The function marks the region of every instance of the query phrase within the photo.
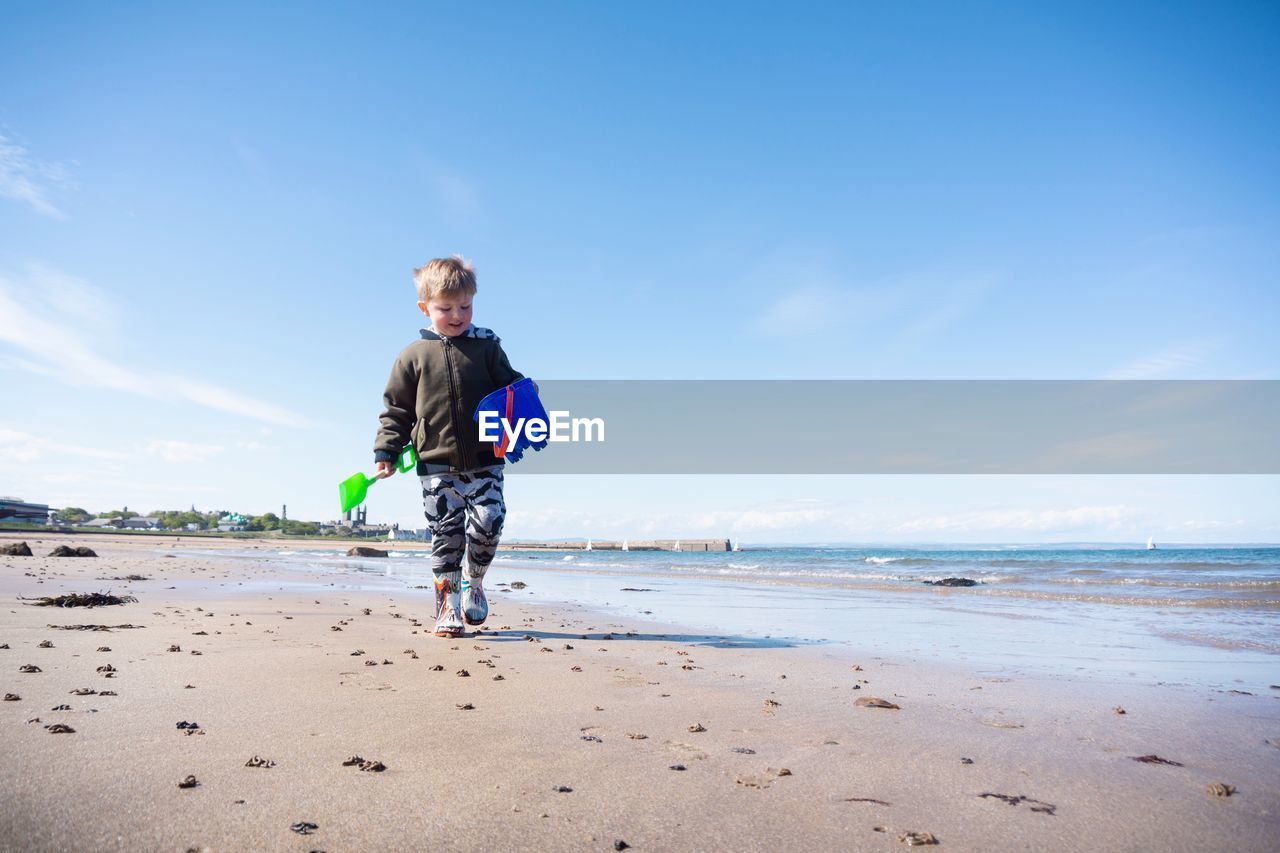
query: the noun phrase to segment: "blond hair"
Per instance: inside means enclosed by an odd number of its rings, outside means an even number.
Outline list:
[[[414,278],[420,301],[427,302],[433,298],[445,294],[462,294],[473,295],[477,290],[476,276],[473,265],[461,255],[455,254],[448,258],[438,258],[429,261],[421,267],[414,270]]]

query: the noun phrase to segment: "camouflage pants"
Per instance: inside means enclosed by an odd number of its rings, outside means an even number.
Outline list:
[[[436,575],[461,570],[465,554],[468,578],[482,579],[495,555],[505,519],[506,509],[503,496],[504,466],[496,465],[464,472],[421,476],[426,522],[432,537],[431,568]]]

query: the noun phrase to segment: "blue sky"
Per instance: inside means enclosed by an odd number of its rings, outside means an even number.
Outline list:
[[[431,256],[460,252],[476,261],[481,283],[475,322],[497,329],[518,370],[543,378],[1279,378],[1280,254],[1280,11],[1272,4],[808,4],[796,9],[745,4],[255,4],[7,4],[0,17],[0,492],[63,506],[275,510],[287,502],[292,517],[331,518],[335,482],[367,462],[388,364],[419,327],[409,270]],[[517,476],[509,478],[510,536],[723,535],[754,541],[1018,541],[1146,538],[1210,541],[1280,540],[1278,478],[586,478]],[[380,486],[369,516],[421,526],[415,488],[403,481]]]

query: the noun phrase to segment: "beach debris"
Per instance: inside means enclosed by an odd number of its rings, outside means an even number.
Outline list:
[[[573,650],[574,646],[570,644],[567,643],[563,645],[563,649],[566,650]]]
[[[1021,795],[1008,795],[988,792],[979,795],[980,798],[991,798],[998,799],[1012,806],[1016,806],[1023,803],[1031,804],[1030,811],[1055,815],[1057,806]]]
[[[193,684],[186,684],[183,689],[196,689],[195,685]]]
[[[470,677],[469,671],[465,669],[461,669],[455,672],[457,677]]]
[[[23,665],[19,668],[19,672],[26,673],[39,673],[43,671],[37,666],[28,664],[27,665]]]
[[[112,664],[106,664],[96,668],[96,672],[105,674],[108,678],[117,671]]]
[[[49,640],[44,640],[38,644],[38,648],[53,648],[54,644]]]
[[[469,703],[456,704],[456,708],[463,711],[470,710],[474,710],[475,706],[471,703],[467,702]]]
[[[936,837],[929,833],[917,831],[906,831],[899,835],[898,840],[908,846],[917,846],[934,845],[939,843]]]
[[[51,709],[53,711],[67,711],[71,710],[71,705],[63,703]]]
[[[596,735],[582,735],[580,740],[591,742],[602,743],[603,739]]]
[[[688,726],[687,730],[692,733],[698,733],[708,731],[701,723],[695,723],[695,724]]]
[[[202,631],[193,632],[192,636],[206,636],[209,634],[205,631],[201,630]]]
[[[891,806],[891,803],[879,799],[863,797],[848,797],[843,800],[845,802],[860,802],[871,803],[886,806]]]
[[[371,659],[364,662],[365,666],[377,666],[378,662]]]
[[[735,747],[731,749],[732,752],[740,754],[753,755],[757,752],[753,749],[745,747]]]
[[[643,740],[648,738],[647,734],[635,732],[630,732],[626,734],[629,739],[638,740]]]
[[[941,580],[934,581],[926,580],[921,582],[930,585],[950,587],[971,587],[979,584],[979,582],[973,579],[954,577],[948,577]]]
[[[974,763],[973,759],[965,757],[960,758],[960,763],[968,765],[972,765]]]
[[[571,671],[576,672],[581,672],[583,671],[581,666],[575,665],[571,667]]]
[[[614,841],[613,845],[614,851],[621,851],[629,848],[631,846],[624,840],[619,839]]]
[[[1207,786],[1207,794],[1212,797],[1223,798],[1233,795],[1237,790],[1234,786],[1223,783],[1212,783]]]
[[[200,784],[194,775],[188,775],[181,781],[176,784],[181,789],[188,789],[196,787]]]
[[[653,592],[658,590],[650,588],[631,588],[621,588],[620,591],[639,592]]]
[[[851,667],[852,671],[863,671],[863,667],[859,664],[855,664]]]
[[[84,696],[89,695],[97,695],[97,691],[93,688],[86,687],[68,691],[72,695]]]
[[[505,680],[505,678],[502,674],[498,674],[494,676],[492,680],[497,681],[501,681]]]
[[[174,644],[168,647],[167,652],[173,653],[182,651],[180,645]]]
[[[275,762],[273,760],[262,758],[255,754],[251,759],[246,762],[245,766],[253,768],[270,768],[275,766]]]
[[[1144,763],[1161,764],[1179,767],[1185,766],[1182,763],[1162,758],[1154,754],[1132,757],[1132,760]]]
[[[97,557],[98,555],[91,549],[84,546],[72,547],[64,545],[60,545],[47,555],[50,557]]]
[[[372,614],[371,608],[362,608],[362,611],[363,615],[368,616]]]
[[[559,793],[569,793],[573,792],[573,788],[568,786],[560,785],[556,785],[558,786],[553,786],[552,791]]]
[[[5,556],[34,556],[26,541],[16,543],[12,543],[0,546],[0,555]]]
[[[392,665],[393,661],[389,659],[384,658],[383,662],[382,660],[382,665]]]
[[[763,701],[763,709],[766,714],[772,714],[774,708],[780,707],[781,703],[780,702],[766,697]]]
[[[341,631],[344,630],[340,627],[336,625],[330,627],[331,632],[332,631]]]
[[[130,596],[119,596],[108,593],[96,592],[94,593],[75,593],[35,599],[27,599],[19,596],[19,600],[31,602],[31,606],[82,607],[91,607],[137,603],[136,597]]]
[[[384,772],[387,768],[381,761],[373,760],[367,760],[357,754],[342,762],[343,766],[356,766],[359,770],[367,772]]]
[[[861,697],[854,701],[855,706],[863,707],[876,708],[899,710],[900,706],[881,698],[868,696],[869,697]]]
[[[64,733],[75,733],[75,729],[68,725],[59,723],[46,726],[49,733],[55,734]]]
[[[527,583],[520,581],[516,581],[509,584],[510,588],[518,590],[523,589],[527,587]]]
[[[1114,714],[1119,715],[1126,715],[1126,710],[1120,706],[1116,706],[1112,709]]]
[[[347,556],[360,557],[386,558],[389,552],[382,550],[365,546],[354,546],[348,550]]]
[[[203,654],[201,651],[197,650],[191,650],[190,653],[192,655],[199,656]]]
[[[682,764],[669,765],[669,769],[673,771],[683,771],[688,770],[686,766]]]
[[[180,730],[197,730],[201,727],[195,722],[181,721],[176,724],[176,728]]]
[[[437,664],[429,667],[429,671],[443,671],[444,669],[443,665]]]
[[[149,580],[148,577],[136,574],[131,574],[124,576],[116,576],[99,578],[99,580],[133,581],[138,581]]]
[[[118,694],[114,691],[109,690],[105,690],[98,693],[97,695],[102,696],[117,696]]]
[[[101,646],[96,649],[97,652],[110,652],[112,648],[105,646]]]
[[[301,835],[308,835],[315,831],[319,828],[316,823],[304,821],[300,821],[289,826],[290,830]]]
[[[779,777],[792,776],[793,772],[788,768],[783,767],[775,771],[771,768],[767,768],[766,772],[772,773]]]
[[[19,695],[11,693],[5,693],[2,701],[20,701],[21,697]]]

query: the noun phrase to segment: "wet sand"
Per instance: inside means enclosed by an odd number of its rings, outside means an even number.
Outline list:
[[[994,678],[964,669],[819,647],[801,648],[745,638],[673,634],[649,624],[617,622],[578,607],[531,606],[490,579],[492,613],[486,628],[454,641],[431,636],[431,590],[360,591],[259,562],[212,559],[183,552],[224,547],[217,539],[1,535],[0,545],[25,539],[38,556],[60,544],[89,545],[99,558],[0,557],[0,692],[21,697],[0,703],[5,762],[0,772],[0,850],[274,850],[451,849],[654,850],[903,849],[919,832],[954,850],[1271,850],[1280,845],[1280,690],[1251,694],[1168,685],[1129,686],[1050,677]],[[36,608],[16,598],[109,590],[138,602],[97,608]],[[84,624],[144,626],[103,631],[59,629]],[[1232,786],[1230,797],[1210,793],[1213,784]]]

